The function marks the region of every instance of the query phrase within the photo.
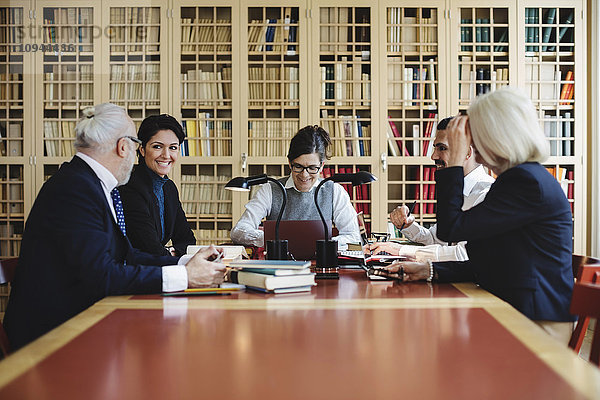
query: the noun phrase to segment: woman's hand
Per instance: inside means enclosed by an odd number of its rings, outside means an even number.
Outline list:
[[[451,120],[447,127],[448,150],[449,156],[448,163],[448,167],[457,166],[463,166],[466,159],[469,153],[470,147],[472,140],[470,128],[468,121],[468,116],[461,115],[456,117]]]
[[[391,242],[376,242],[365,246],[365,254],[370,255],[375,255],[384,252],[386,252],[391,255],[399,255],[400,249],[401,249],[401,245],[397,243]]]

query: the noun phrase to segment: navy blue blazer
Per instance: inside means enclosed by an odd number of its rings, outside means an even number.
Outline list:
[[[571,321],[575,318],[569,314],[569,306],[573,287],[572,260],[572,215],[569,204],[559,183],[538,163],[527,162],[509,169],[500,175],[492,185],[484,201],[467,211],[462,211],[463,169],[459,167],[448,168],[436,172],[437,196],[437,236],[444,241],[455,242],[466,240],[469,262],[434,263],[435,269],[439,281],[453,282],[462,281],[475,281],[484,288],[512,305],[532,320]]]
[[[162,270],[157,266],[177,264],[177,258],[152,256],[133,249],[128,240],[121,232],[113,217],[99,179],[91,168],[80,158],[75,156],[71,161],[63,164],[54,176],[45,183],[39,193],[28,217],[23,236],[19,261],[5,316],[4,325],[12,347],[19,348],[64,322],[108,295],[147,293],[158,293],[162,291]]]

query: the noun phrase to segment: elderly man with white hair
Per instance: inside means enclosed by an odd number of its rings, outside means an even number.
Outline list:
[[[209,260],[216,258],[218,250],[213,247],[198,253],[185,265],[177,265],[178,258],[167,256],[153,256],[134,249],[127,238],[122,206],[117,187],[128,181],[139,145],[133,122],[122,107],[106,103],[83,110],[83,116],[76,126],[75,155],[72,160],[63,164],[55,175],[46,182],[40,191],[28,217],[24,231],[19,261],[8,304],[4,322],[11,346],[16,350],[69,319],[106,296],[183,290],[189,287],[212,286],[222,282],[225,266]]]

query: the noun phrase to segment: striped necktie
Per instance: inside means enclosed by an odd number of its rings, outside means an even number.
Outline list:
[[[124,216],[123,207],[119,192],[117,188],[114,188],[111,192],[111,196],[116,214],[117,219],[117,223],[123,234],[126,236],[126,228]]]

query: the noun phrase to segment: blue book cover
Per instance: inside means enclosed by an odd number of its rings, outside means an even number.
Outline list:
[[[357,125],[358,137],[361,138],[363,137],[362,126],[361,122],[362,121],[358,120],[360,118],[357,114]],[[364,142],[363,140],[359,140],[359,148],[360,156],[364,156],[365,155],[364,146]]]

